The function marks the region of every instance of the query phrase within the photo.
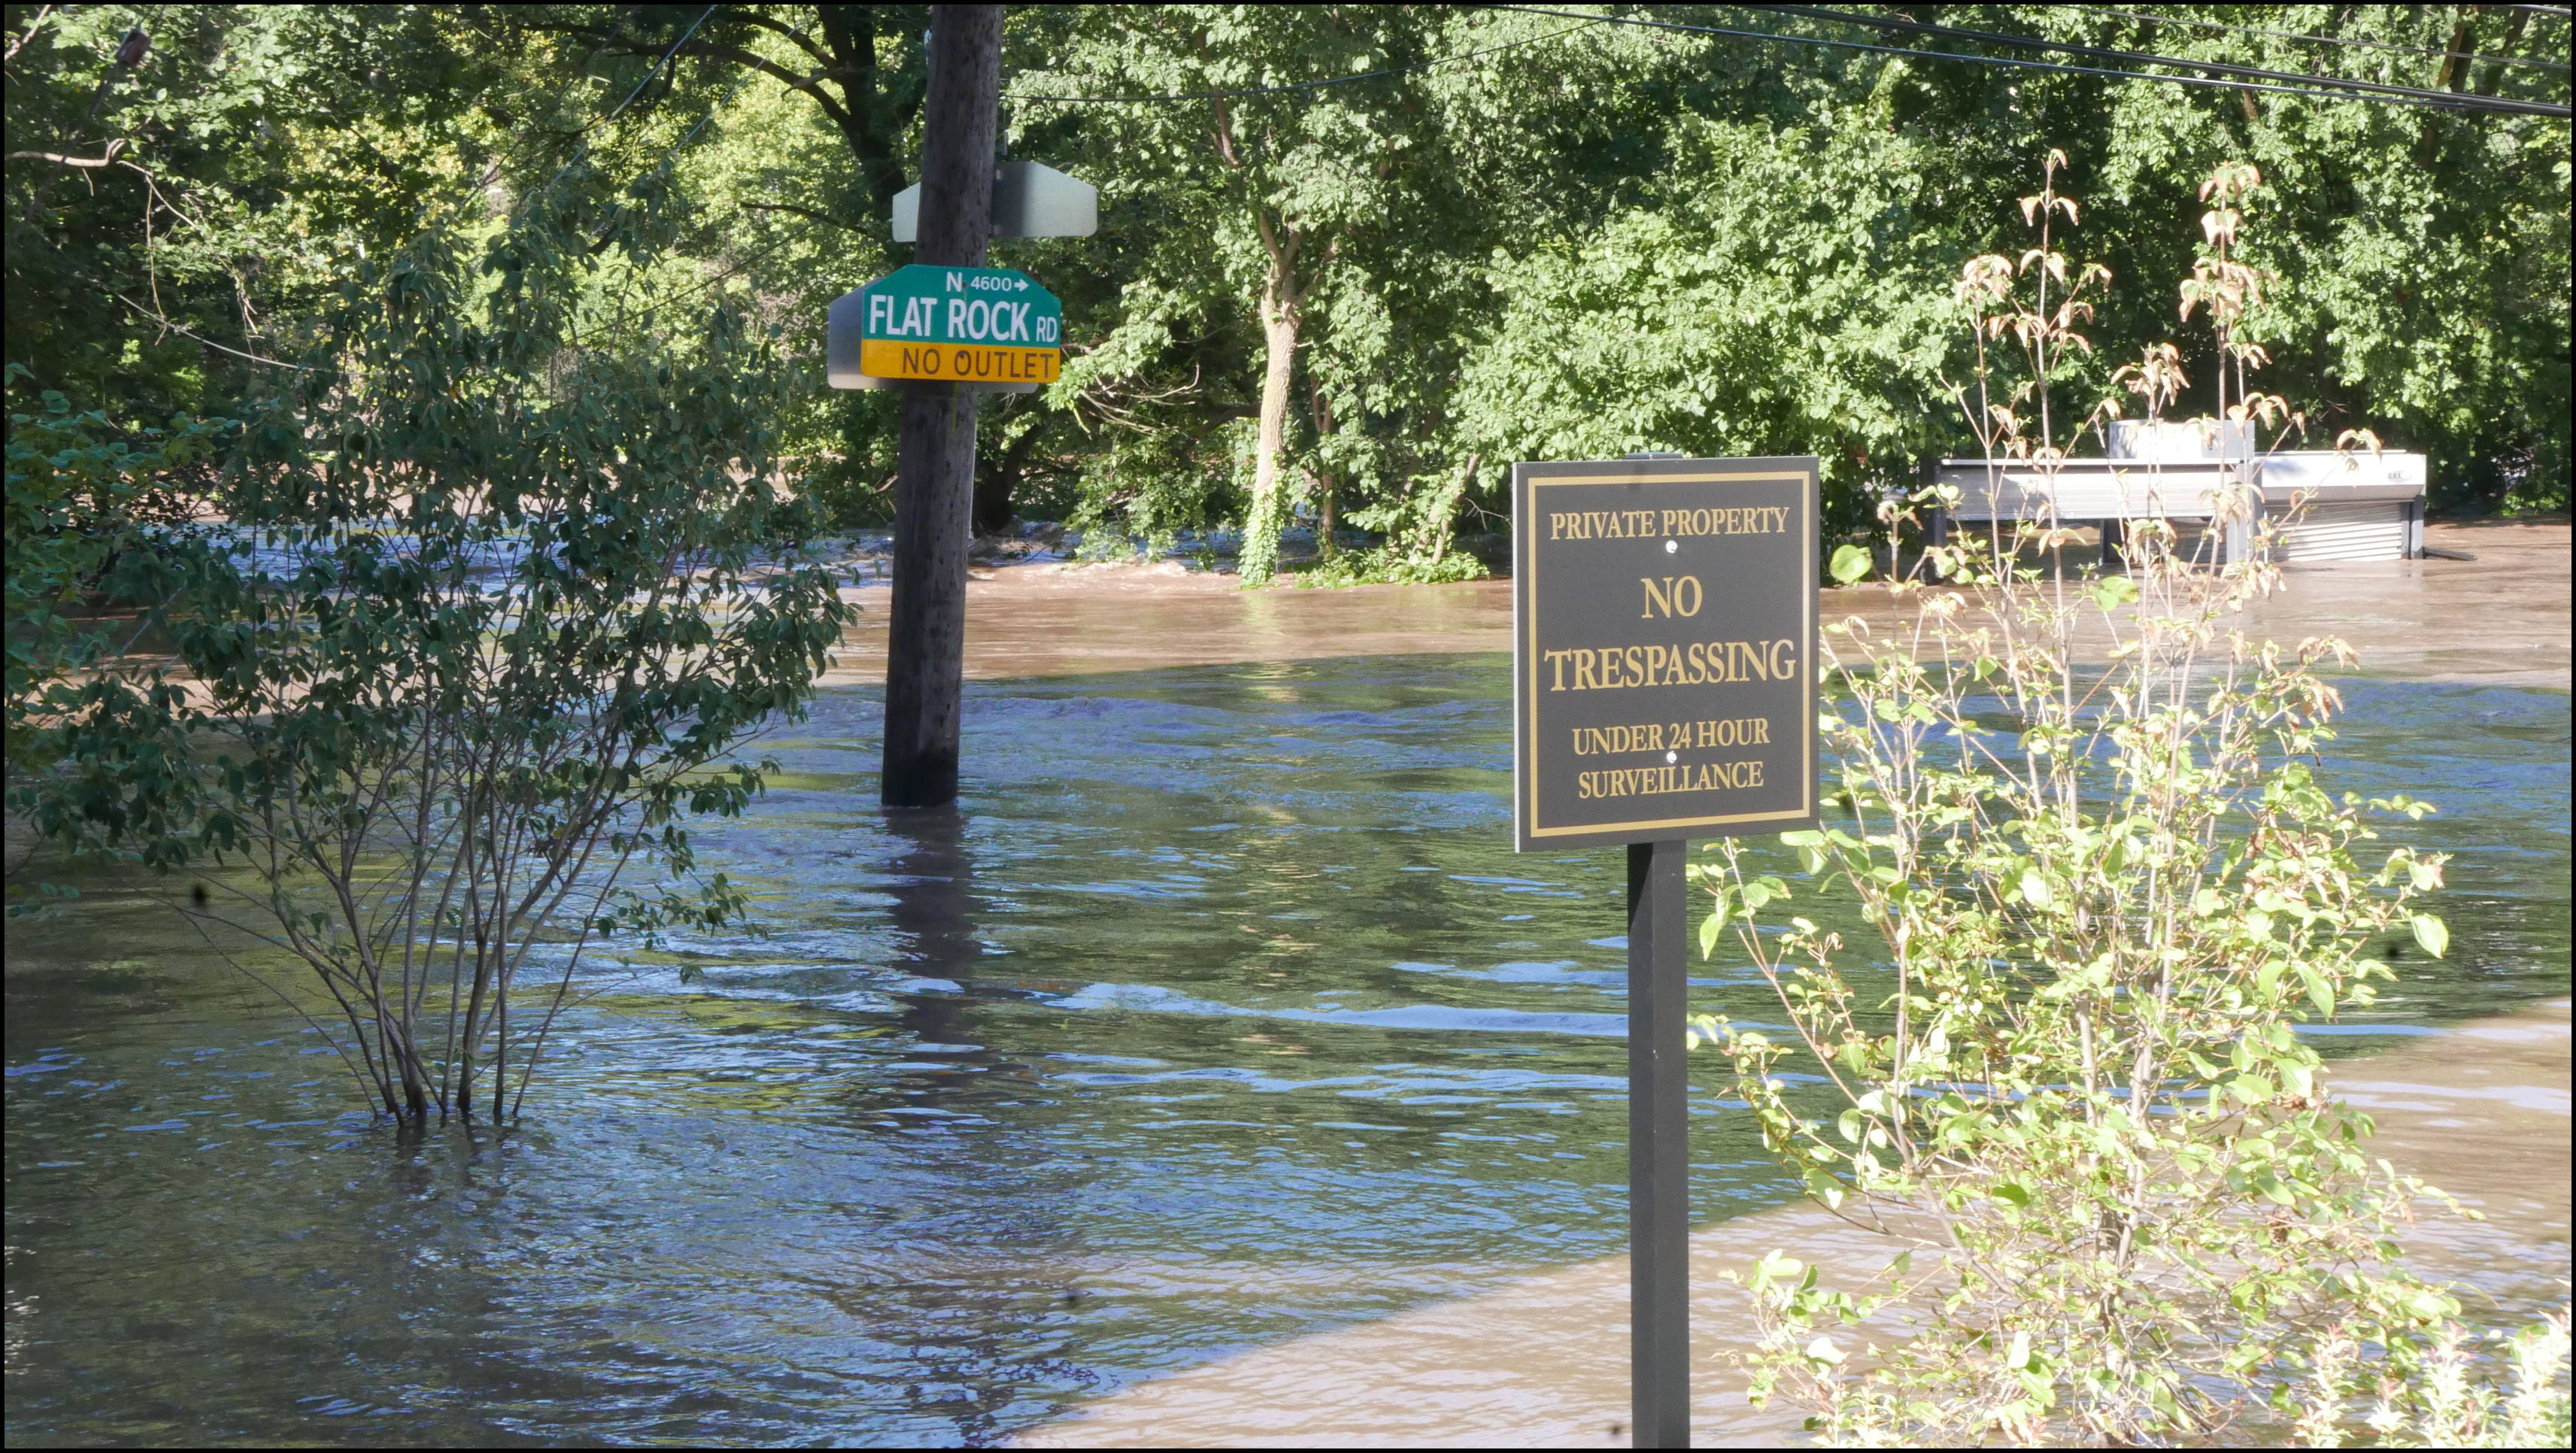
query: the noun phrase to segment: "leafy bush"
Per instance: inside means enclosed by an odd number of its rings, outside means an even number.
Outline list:
[[[2458,1324],[2446,1324],[2432,1331],[2414,1379],[2391,1378],[2362,1360],[2362,1345],[2349,1328],[2335,1327],[2312,1342],[2308,1379],[2279,1400],[2298,1415],[2294,1431],[2297,1446],[2325,1448],[2343,1447],[2353,1393],[2366,1393],[2373,1404],[2362,1421],[2382,1446],[2536,1448],[2569,1445],[2570,1403],[2564,1387],[2570,1343],[2567,1319],[2562,1312],[2509,1337],[2491,1331],[2482,1350]],[[2499,1396],[2495,1389],[2510,1379],[2511,1393]]]
[[[278,957],[307,969],[340,1026],[324,1032],[388,1114],[516,1113],[585,950],[603,935],[725,921],[744,901],[722,875],[693,886],[689,815],[735,813],[762,786],[765,768],[732,755],[773,714],[799,710],[848,614],[831,574],[799,553],[819,522],[775,470],[772,429],[791,387],[777,344],[723,308],[621,333],[647,307],[621,294],[635,260],[658,246],[661,196],[648,183],[613,201],[586,201],[579,173],[494,226],[470,215],[351,268],[320,345],[247,421],[225,462],[219,519],[168,527],[153,538],[176,669],[124,660],[55,689],[33,722],[46,767],[13,790],[14,805],[55,842],[193,874],[180,910],[264,947],[235,961],[262,978]]]
[[[40,726],[66,704],[76,679],[133,642],[132,630],[122,642],[89,606],[95,598],[124,601],[155,592],[159,529],[191,517],[199,502],[175,481],[201,465],[221,431],[215,422],[180,418],[167,429],[118,429],[102,412],[76,412],[61,392],[43,390],[37,412],[11,411],[6,456],[8,762],[14,774],[41,767],[49,744]],[[13,363],[6,376],[15,391],[28,375]]]
[[[1488,573],[1482,561],[1466,551],[1455,551],[1439,558],[1409,555],[1399,550],[1382,547],[1363,551],[1345,550],[1291,576],[1299,587],[1338,587],[1363,584],[1441,584],[1481,579]]]
[[[2262,556],[2213,569],[2159,519],[2128,521],[2117,575],[2068,568],[2073,532],[2043,516],[1922,549],[1922,570],[1886,586],[1915,616],[1885,635],[1856,617],[1830,627],[1823,737],[1839,765],[1841,822],[1786,837],[1823,891],[1849,893],[1885,955],[1892,983],[1862,977],[1841,937],[1805,917],[1756,926],[1791,890],[1723,843],[1697,873],[1714,900],[1700,939],[1709,952],[1729,933],[1778,992],[1786,1035],[1697,1021],[1729,1054],[1766,1138],[1835,1214],[1887,1236],[1897,1254],[1880,1277],[1847,1286],[1780,1255],[1751,1272],[1764,1335],[1753,1387],[1804,1405],[1834,1442],[2127,1444],[2230,1439],[2333,1346],[2364,1346],[2400,1386],[2434,1371],[2455,1300],[2397,1268],[2393,1231],[2427,1189],[2369,1155],[2370,1119],[2339,1103],[2298,1025],[2372,1003],[2392,936],[2441,956],[2448,932],[2417,900],[2441,884],[2443,858],[2381,843],[2376,820],[2430,811],[2422,802],[2335,797],[2311,767],[2340,704],[2323,671],[2353,660],[2341,642],[2251,640],[2236,616],[2278,580]],[[2022,206],[2035,234],[2024,256],[1970,261],[1958,292],[1979,341],[1980,368],[1960,395],[1992,458],[2048,473],[2076,428],[2051,392],[2108,272],[2072,263],[2055,236],[2076,210],[2050,182]],[[2246,390],[2260,356],[2230,330],[2261,281],[2227,252],[2251,170],[2224,170],[2205,193],[2207,253],[2185,295],[2214,312],[2236,421],[2298,424],[2277,399]],[[1845,1329],[1882,1312],[1903,1322],[1889,1346],[1859,1344]],[[1867,552],[1846,546],[1835,573],[1867,575]],[[1889,516],[1950,502],[1936,486]]]

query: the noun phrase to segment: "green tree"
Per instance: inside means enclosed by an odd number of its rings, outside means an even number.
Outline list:
[[[2099,239],[2117,276],[2170,277],[2188,258],[2186,187],[2223,156],[2250,159],[2269,178],[2255,263],[2278,278],[2248,337],[2283,356],[2282,392],[2434,458],[2437,498],[2470,506],[2563,502],[2567,482],[2567,123],[2052,73],[1509,13],[1412,6],[1016,8],[1010,18],[1012,145],[1104,187],[1101,237],[1004,245],[1066,298],[1075,353],[1066,387],[989,410],[981,520],[1006,518],[1013,492],[1147,535],[1230,516],[1261,520],[1252,552],[1297,507],[1415,548],[1497,504],[1505,464],[1519,451],[1630,444],[1825,455],[1843,523],[1864,521],[1873,491],[1966,442],[1927,400],[1961,360],[1938,355],[1912,306],[1925,256],[1991,250],[2017,175],[2054,146],[2120,220]],[[12,7],[7,355],[82,409],[220,412],[325,309],[345,258],[400,245],[434,198],[481,185],[499,206],[579,157],[640,170],[685,137],[675,176],[698,229],[656,264],[664,294],[696,289],[756,307],[811,348],[822,302],[899,261],[883,219],[917,148],[920,6]],[[2504,7],[2233,7],[2223,13],[1997,5],[1941,18],[2006,33],[2502,96],[2564,98],[2563,20]],[[781,436],[850,519],[871,518],[890,463],[885,398],[804,399]],[[2094,327],[2106,359],[2166,336],[2171,301],[2126,289]],[[1845,21],[1767,13],[1754,26],[1822,39],[1862,35]],[[2197,326],[2174,340],[2197,369],[2215,345]],[[1898,52],[1959,43],[1901,32],[1875,35]],[[135,25],[152,31],[131,66],[115,59]]]
[[[2103,95],[2097,197],[2124,217],[2112,262],[2128,276],[2171,276],[2190,232],[2170,199],[2187,194],[2181,185],[2230,156],[2255,164],[2266,181],[2250,260],[2278,278],[2267,305],[2248,320],[2254,338],[2280,357],[2273,384],[2341,427],[2364,427],[2431,456],[2434,503],[2456,507],[2564,508],[2568,493],[2569,122],[2549,117],[2473,115],[2238,93],[2234,105],[2133,85]],[[2302,70],[2322,69],[2461,93],[2567,101],[2566,22],[2507,6],[2358,7],[2336,29],[2342,38],[2417,49],[2370,51],[2302,45],[2268,36],[2118,23],[2099,33],[2114,43],[2154,43],[2177,54]],[[2284,5],[2230,21],[2290,30],[2313,30],[2317,12]],[[2123,357],[2164,325],[2153,318],[2123,318],[2111,351]],[[2185,341],[2197,359],[2210,357],[2205,335]],[[2467,64],[2452,53],[2501,58]]]
[[[427,204],[470,184],[465,160],[515,124],[542,123],[450,20],[425,7],[193,6],[9,6],[6,354],[31,383],[123,419],[135,410],[221,412],[309,339],[298,330],[335,292],[339,263],[356,249],[397,246],[418,228]]]
[[[112,663],[136,639],[131,623],[104,617],[88,608],[102,594],[129,599],[150,594],[166,583],[156,578],[158,533],[192,518],[206,489],[200,477],[221,433],[217,427],[183,417],[167,429],[121,429],[101,412],[75,413],[59,391],[43,390],[28,412],[17,412],[23,375],[12,365],[6,480],[7,757],[13,774],[40,770],[50,762],[49,705],[68,678]]]
[[[709,286],[791,330],[797,351],[820,368],[820,321],[829,300],[910,260],[889,238],[890,206],[916,167],[927,7],[919,5],[727,5],[482,5],[465,11],[509,48],[565,70],[620,79],[663,66],[609,155],[635,160],[694,131],[676,172],[678,189],[698,203],[694,229],[668,261],[670,289]],[[802,463],[807,485],[844,524],[890,519],[896,412],[893,394],[859,391],[806,399],[794,419],[780,421],[785,449]],[[978,518],[1009,517],[1009,499],[986,496]],[[987,411],[1004,428],[1028,406],[1015,401]]]
[[[775,427],[803,385],[776,338],[725,306],[665,309],[651,326],[631,322],[676,223],[665,170],[612,195],[595,172],[574,167],[495,224],[470,202],[402,248],[352,266],[312,348],[251,406],[224,460],[216,518],[166,526],[158,550],[175,671],[130,661],[47,683],[32,711],[12,718],[40,747],[10,797],[38,832],[67,847],[195,876],[174,907],[265,945],[235,961],[263,976],[277,955],[302,965],[338,1012],[331,1040],[389,1115],[516,1113],[589,945],[679,919],[715,927],[744,906],[724,877],[695,882],[687,817],[738,812],[765,777],[735,749],[770,719],[799,711],[849,615],[830,572],[799,554],[818,522],[775,468]],[[76,450],[32,459],[60,475]]]
[[[1566,163],[1598,165],[1628,120],[1651,138],[1662,126],[1634,103],[1641,82],[1672,62],[1632,34],[1569,20],[1417,6],[1280,7],[1093,7],[1029,36],[1029,65],[1011,87],[1028,130],[1066,147],[1104,186],[1104,233],[1113,266],[1132,279],[1074,360],[1055,398],[1104,430],[1195,437],[1114,449],[1095,489],[1122,492],[1130,510],[1152,498],[1152,484],[1133,478],[1157,457],[1193,459],[1199,478],[1244,459],[1244,577],[1268,579],[1301,474],[1327,548],[1338,507],[1379,531],[1438,538],[1463,491],[1452,386],[1493,308],[1484,262],[1501,240],[1556,230],[1569,220],[1554,210],[1598,180]],[[1204,485],[1183,485],[1185,498],[1208,499]]]
[[[1286,517],[1290,418],[1310,310],[1348,268],[1354,231],[1391,210],[1409,139],[1397,121],[1401,86],[1263,90],[1321,76],[1374,69],[1418,55],[1423,38],[1413,7],[1172,6],[1094,11],[1050,39],[1047,81],[1080,94],[1150,99],[1106,103],[1086,119],[1087,152],[1126,158],[1109,196],[1151,196],[1160,235],[1141,267],[1156,306],[1129,310],[1090,368],[1075,371],[1061,393],[1139,347],[1159,353],[1175,311],[1205,312],[1219,300],[1247,302],[1260,341],[1250,488],[1241,567],[1247,582],[1266,581],[1276,568],[1278,536]]]
[[[1625,210],[1576,238],[1548,240],[1491,268],[1503,307],[1490,339],[1472,354],[1459,389],[1462,440],[1488,459],[1612,457],[1634,449],[1667,449],[1708,456],[1816,453],[1823,462],[1833,524],[1843,530],[1869,523],[1868,499],[1947,441],[1939,384],[1956,350],[1946,306],[1937,300],[1960,239],[1930,205],[1944,164],[1919,143],[1853,116],[1829,115],[1813,128],[1687,120],[1675,124],[1676,176],[1715,179]]]

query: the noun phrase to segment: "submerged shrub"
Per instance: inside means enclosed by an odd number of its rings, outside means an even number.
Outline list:
[[[470,215],[351,270],[319,344],[245,423],[224,464],[215,517],[169,526],[152,540],[167,577],[154,607],[173,642],[172,663],[112,662],[50,699],[35,726],[44,766],[12,792],[38,831],[67,846],[189,876],[172,901],[252,973],[299,964],[321,996],[280,994],[316,1022],[384,1112],[402,1116],[517,1112],[586,951],[602,938],[733,918],[744,896],[721,875],[698,881],[686,819],[741,811],[766,771],[734,753],[768,719],[802,707],[848,614],[831,573],[801,552],[821,522],[775,469],[773,428],[792,377],[776,343],[721,307],[661,329],[632,289],[655,242],[657,199],[649,187],[586,203],[579,176],[494,226]]]

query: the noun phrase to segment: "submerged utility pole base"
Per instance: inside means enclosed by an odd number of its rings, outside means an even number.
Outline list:
[[[889,630],[880,798],[888,806],[919,807],[949,804],[957,797],[967,561],[970,540],[977,395],[952,383],[907,383],[899,443],[893,598]],[[997,4],[932,6],[932,44],[926,101],[917,262],[981,268],[988,247],[998,103],[1001,9]]]

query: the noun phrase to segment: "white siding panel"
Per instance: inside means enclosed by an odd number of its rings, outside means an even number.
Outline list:
[[[2262,464],[2262,482],[2267,490],[2312,489],[2329,492],[2340,486],[2411,486],[2420,491],[2426,484],[2426,455],[2400,452],[2343,454],[2331,451],[2285,451],[2267,458]]]
[[[2009,466],[1990,473],[1980,465],[1946,464],[1939,477],[1961,489],[1963,497],[1956,513],[1960,519],[2039,518],[2046,516],[2053,497],[2057,519],[2065,521],[2172,516],[2207,516],[2215,500],[2235,487],[2236,468],[2223,465],[2171,465],[2073,460],[2053,475],[2027,466]]]
[[[2277,560],[2304,563],[2404,559],[2407,540],[2406,505],[2402,502],[2356,502],[2312,504],[2296,521],[2284,527],[2273,551]]]

